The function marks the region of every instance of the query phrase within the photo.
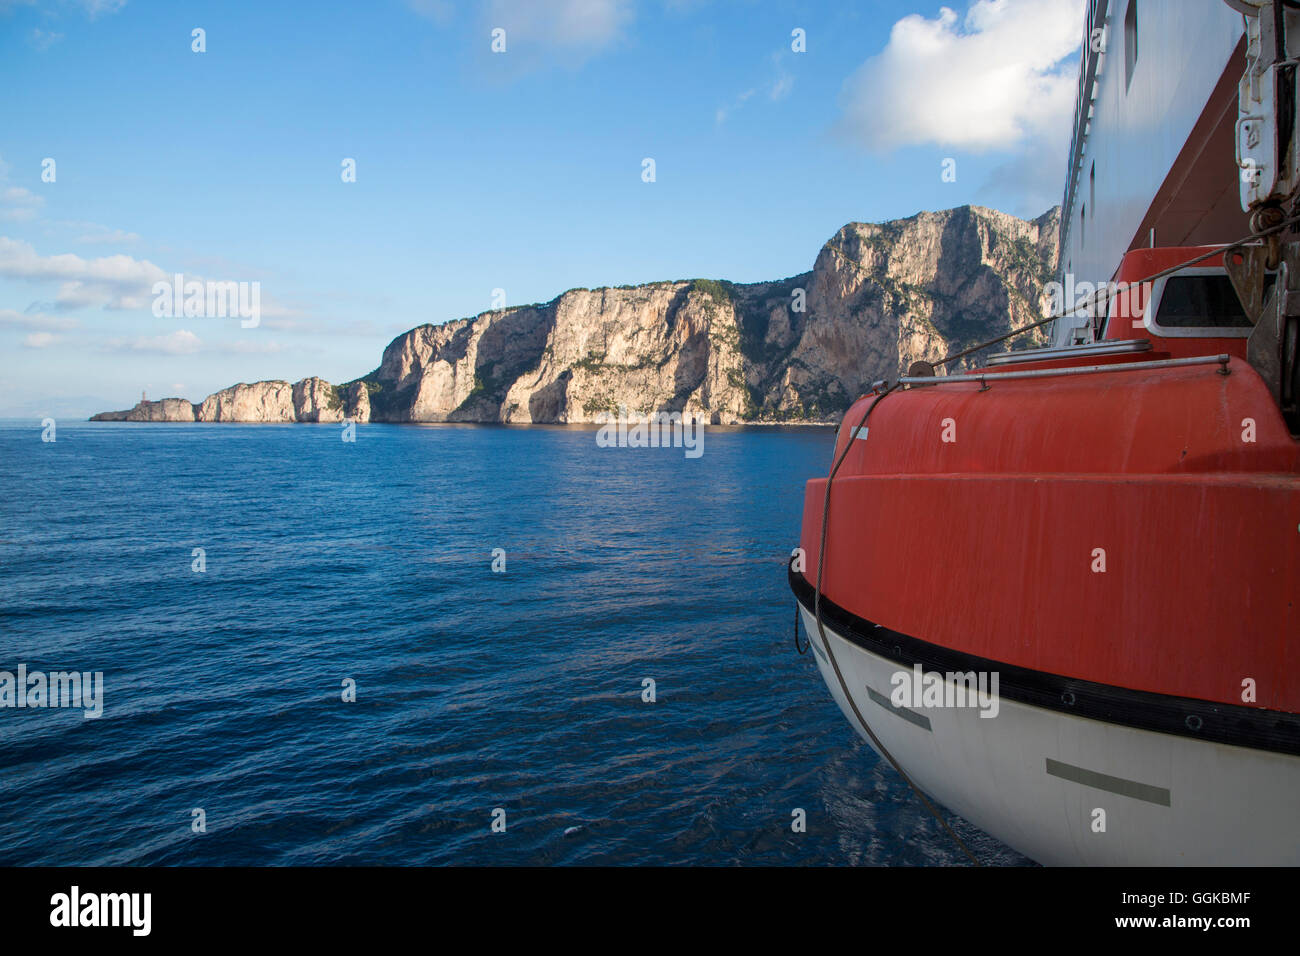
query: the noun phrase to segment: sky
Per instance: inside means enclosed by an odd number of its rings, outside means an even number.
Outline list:
[[[1062,200],[1085,0],[843,0],[385,0],[301,3],[134,0],[0,0],[0,417],[79,417],[171,395],[195,401],[236,382],[319,376],[339,384],[374,370],[387,343],[410,327],[553,298],[567,289],[704,277],[750,283],[808,271],[821,247],[845,222],[882,221],[975,202],[1031,219]],[[231,316],[166,314],[159,289],[181,282],[235,282],[258,297],[257,324]]]

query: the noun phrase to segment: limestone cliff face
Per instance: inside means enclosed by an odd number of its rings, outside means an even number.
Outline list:
[[[764,396],[771,407],[840,410],[872,381],[904,373],[915,360],[933,361],[1042,318],[1044,313],[1043,287],[1056,268],[1059,211],[1054,209],[1033,222],[979,207],[964,207],[940,213],[924,213],[906,220],[876,225],[854,223],[844,227],[820,251],[809,286],[809,308],[779,385]],[[953,364],[951,371],[975,366],[991,352],[1008,348],[1004,343]],[[1046,333],[1039,329],[1018,340],[1016,345],[1046,344]]]
[[[213,394],[201,403],[195,404],[181,398],[168,398],[156,401],[142,401],[130,410],[99,413],[91,417],[91,421],[176,422],[180,421],[265,423],[318,422],[340,422],[347,418],[356,421],[367,421],[369,417],[369,387],[360,381],[343,390],[319,378],[313,377],[291,384],[280,380],[236,385]]]
[[[370,389],[365,382],[354,382],[344,390],[344,416],[354,422],[368,422],[370,418]]]
[[[91,421],[173,422],[195,422],[195,406],[187,400],[178,398],[166,398],[155,401],[143,400],[130,410],[101,413],[91,417]]]
[[[474,319],[417,328],[390,343],[379,368],[367,378],[380,387],[370,396],[372,420],[414,421],[588,422],[601,412],[619,408],[687,410],[722,420],[739,420],[745,412],[743,366],[735,346],[738,341],[737,315],[720,284],[676,282],[621,289],[573,290],[547,304],[485,314]]]
[[[701,280],[612,289],[570,290],[548,304],[487,313],[471,319],[414,329],[390,343],[377,370],[365,378],[379,387],[372,397],[372,419],[380,421],[592,422],[602,410],[678,410],[701,414],[714,423],[834,418],[873,381],[905,371],[915,359],[934,360],[1041,318],[1043,286],[1056,267],[1057,210],[1031,221],[973,206],[876,225],[855,223],[845,226],[823,247],[811,272],[777,282],[744,285]]]
[[[263,423],[296,421],[294,410],[294,387],[285,381],[270,381],[250,384],[241,383],[208,396],[201,404],[196,405],[196,418],[200,421],[246,422]]]
[[[969,206],[886,223],[846,225],[822,248],[811,271],[788,279],[747,285],[708,280],[665,282],[633,287],[570,290],[550,302],[488,312],[475,317],[415,328],[389,343],[376,370],[338,388],[320,379],[238,385],[214,394],[193,408],[196,421],[328,421],[569,423],[588,422],[623,405],[633,412],[684,411],[714,422],[833,420],[875,380],[900,375],[913,361],[938,359],[1042,317],[1043,287],[1056,268],[1058,209],[1030,222],[982,207]],[[1043,341],[1042,333],[1029,333],[1017,345]],[[983,354],[954,367],[975,364]]]
[[[163,421],[190,422],[195,421],[195,410],[193,405],[184,399],[174,398],[167,398],[151,402],[143,401],[128,413],[126,421]]]
[[[294,420],[309,422],[339,422],[344,418],[342,401],[336,388],[329,383],[317,377],[311,377],[294,384],[292,391]]]

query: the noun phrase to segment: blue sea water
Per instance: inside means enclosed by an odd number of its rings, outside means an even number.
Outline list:
[[[803,482],[828,469],[830,429],[709,429],[698,460],[677,449],[599,448],[590,429],[360,425],[351,444],[336,425],[58,423],[55,442],[42,442],[39,422],[0,422],[0,669],[103,671],[103,717],[85,720],[80,710],[0,709],[0,864],[489,864],[957,864],[965,859],[902,783],[851,731],[808,658],[795,654],[785,561],[798,536]],[[962,820],[952,822],[985,863],[1026,862]],[[807,832],[791,832],[794,809],[806,810]],[[506,832],[491,832],[494,808],[505,810]],[[656,702],[643,702],[643,679],[654,679]],[[505,573],[492,572],[495,548],[505,550]],[[195,808],[205,813],[206,833],[192,832]],[[356,702],[342,700],[347,679],[356,682]],[[194,572],[194,549],[203,548],[206,570]]]

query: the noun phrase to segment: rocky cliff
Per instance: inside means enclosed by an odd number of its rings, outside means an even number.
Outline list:
[[[96,420],[281,422],[314,421],[579,423],[593,421],[603,411],[685,411],[715,423],[832,420],[872,382],[1028,324],[1043,315],[1043,288],[1056,268],[1059,209],[1030,222],[986,208],[968,206],[880,224],[849,223],[823,246],[811,271],[780,281],[746,284],[709,280],[663,282],[631,287],[569,290],[550,302],[487,312],[475,317],[412,329],[387,345],[377,370],[339,387],[317,378],[235,385],[192,406],[182,398],[143,403],[128,412],[102,413]],[[1018,346],[1042,340],[1042,331],[1025,335]]]
[[[293,384],[279,380],[235,385],[209,396],[200,404],[177,398],[167,398],[155,401],[143,400],[130,410],[99,413],[91,417],[92,421],[191,422],[216,422],[273,423],[363,421],[369,421],[369,389],[365,383],[357,382],[345,387],[337,387],[316,376]]]

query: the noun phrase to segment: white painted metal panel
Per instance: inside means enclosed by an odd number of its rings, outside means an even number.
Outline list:
[[[1063,210],[1061,271],[1074,273],[1076,282],[1104,282],[1110,280],[1206,105],[1243,33],[1242,18],[1220,0],[1110,0],[1107,18],[1106,45],[1096,84],[1089,130],[1072,159],[1079,179],[1069,208]],[[1138,53],[1131,80],[1126,81],[1124,20],[1130,3],[1136,4]],[[1063,325],[1057,329],[1056,344],[1068,344],[1070,337]],[[1228,172],[1236,169],[1232,154],[1220,158]],[[1095,203],[1089,179],[1095,168]]]

